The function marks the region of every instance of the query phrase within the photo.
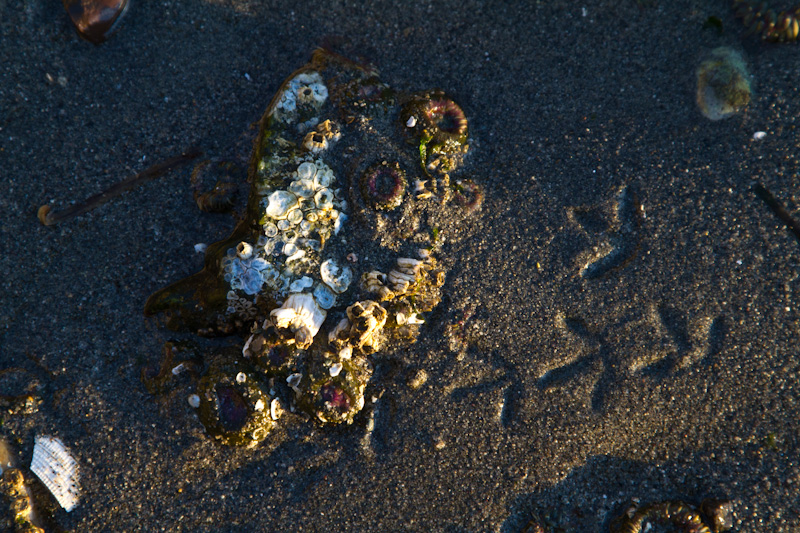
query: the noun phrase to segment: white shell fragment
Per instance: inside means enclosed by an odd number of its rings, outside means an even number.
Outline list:
[[[338,376],[343,368],[342,364],[337,362],[332,365],[329,369],[329,373],[331,377],[335,377]]]
[[[188,403],[191,407],[196,409],[199,408],[201,402],[200,399],[199,395],[195,394],[190,394],[187,399]]]
[[[331,288],[335,293],[340,294],[346,291],[352,281],[353,276],[352,271],[349,266],[340,267],[335,261],[330,259],[325,261],[321,264],[320,271],[323,282]]]
[[[79,466],[62,442],[58,438],[47,436],[36,436],[32,461],[30,469],[37,476],[53,495],[61,506],[68,512],[72,511],[78,504],[80,488],[79,483]]]
[[[290,286],[290,292],[297,293],[302,292],[306,288],[311,287],[313,283],[313,280],[307,276],[303,276],[303,277],[299,279],[292,282]]]

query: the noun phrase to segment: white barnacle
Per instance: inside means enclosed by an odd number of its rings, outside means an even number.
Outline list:
[[[317,173],[316,165],[307,161],[300,164],[297,169],[297,173],[298,179],[303,180],[313,180]]]
[[[253,247],[249,243],[245,242],[240,242],[236,248],[236,252],[238,257],[245,260],[251,258],[253,251]]]
[[[337,362],[330,366],[329,371],[330,376],[333,377],[337,377],[341,372],[343,368],[342,362],[341,364]]]
[[[326,311],[319,307],[311,294],[303,293],[295,293],[290,295],[281,307],[273,310],[270,315],[275,326],[280,329],[291,329],[295,334],[295,340],[298,347],[304,349],[311,345],[314,337],[319,330],[326,317]]]
[[[298,197],[305,198],[311,198],[314,194],[314,184],[313,180],[309,179],[299,179],[292,182],[288,187],[289,191]]]
[[[35,439],[32,462],[30,469],[37,476],[53,495],[61,506],[68,512],[72,511],[78,504],[80,491],[79,480],[79,468],[77,463],[63,443],[58,438],[39,435]]]
[[[272,218],[277,219],[284,217],[291,208],[295,207],[298,203],[297,196],[288,191],[281,190],[277,190],[268,197],[268,205],[266,209],[266,214]]]
[[[331,190],[326,188],[322,188],[315,194],[314,199],[317,208],[323,210],[332,209],[333,205],[334,194]]]
[[[271,238],[275,237],[278,233],[278,229],[276,225],[274,223],[269,222],[263,226],[265,236]]]

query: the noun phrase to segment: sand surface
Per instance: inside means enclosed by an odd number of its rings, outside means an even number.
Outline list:
[[[36,433],[59,436],[82,464],[82,502],[68,515],[43,494],[39,503],[55,531],[521,531],[534,512],[569,532],[602,532],[631,499],[649,502],[677,499],[696,504],[710,496],[734,500],[737,532],[800,530],[799,242],[752,189],[759,182],[800,220],[797,117],[800,110],[800,45],[773,45],[745,35],[727,0],[615,1],[439,2],[371,3],[352,2],[136,1],[117,35],[99,47],[78,39],[57,0],[0,1],[0,273],[0,369],[23,369],[0,386],[29,387],[42,400],[35,414],[1,414],[0,434],[28,465]],[[151,397],[139,379],[142,365],[155,363],[170,332],[141,314],[147,295],[203,265],[193,246],[224,238],[235,223],[230,216],[201,214],[194,206],[187,167],[61,226],[42,227],[35,214],[41,204],[65,207],[194,144],[223,157],[261,113],[282,81],[324,41],[375,63],[384,81],[401,90],[445,89],[462,105],[470,121],[472,148],[466,172],[486,187],[484,209],[461,241],[444,249],[454,260],[438,318],[425,326],[417,344],[391,353],[376,375],[382,395],[374,407],[375,428],[369,447],[363,447],[366,417],[343,429],[290,423],[251,451],[220,447],[208,439],[185,398],[193,391],[189,376],[178,377],[170,397]],[[709,49],[727,45],[743,52],[753,76],[754,96],[746,112],[716,123],[701,116],[695,103],[695,69]],[[421,368],[430,378],[416,391],[406,383]],[[723,32],[702,27],[712,15],[721,21]],[[457,336],[446,327],[462,320]]]

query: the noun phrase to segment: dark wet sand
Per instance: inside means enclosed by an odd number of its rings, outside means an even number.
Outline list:
[[[744,36],[727,0],[661,2],[642,8],[633,0],[573,2],[413,2],[398,10],[386,2],[366,10],[357,2],[186,2],[136,2],[117,35],[100,47],[78,40],[57,1],[0,2],[0,162],[4,190],[0,197],[0,368],[22,367],[43,400],[38,412],[27,416],[2,414],[0,432],[29,463],[35,433],[60,436],[84,468],[83,502],[73,513],[54,512],[55,529],[87,531],[520,531],[533,512],[549,516],[567,531],[600,532],[627,501],[734,499],[738,532],[800,530],[798,271],[800,243],[752,189],[758,182],[800,220],[797,125],[800,45],[771,45]],[[466,172],[487,187],[483,212],[463,240],[444,249],[458,260],[449,275],[442,310],[414,346],[396,352],[378,374],[381,388],[371,446],[363,449],[365,417],[349,428],[320,429],[304,423],[288,424],[255,450],[220,448],[207,439],[185,399],[191,389],[189,376],[178,378],[172,397],[159,401],[146,392],[138,377],[143,364],[156,362],[169,332],[141,314],[151,292],[201,268],[194,246],[224,237],[234,222],[226,215],[202,215],[193,204],[187,167],[62,226],[44,228],[35,217],[38,206],[53,199],[53,209],[80,200],[195,143],[220,156],[261,113],[280,84],[321,42],[330,41],[377,64],[385,81],[402,90],[445,88],[466,110],[474,142]],[[727,44],[744,52],[755,82],[754,98],[746,113],[717,123],[705,119],[694,105],[694,71],[705,51]],[[472,309],[459,341],[445,335],[446,327]],[[431,378],[417,391],[407,385],[408,377],[423,367]],[[720,18],[725,33],[701,28],[710,15]],[[618,260],[583,269],[610,251]]]

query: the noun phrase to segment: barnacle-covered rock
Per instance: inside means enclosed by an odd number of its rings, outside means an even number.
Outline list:
[[[461,235],[464,221],[482,201],[482,190],[469,179],[451,183],[449,174],[462,166],[469,147],[467,121],[462,108],[440,90],[403,96],[380,81],[375,71],[328,52],[317,51],[309,64],[292,74],[281,86],[263,116],[249,167],[250,194],[242,220],[228,238],[207,247],[203,271],[152,294],[145,307],[146,315],[166,314],[168,327],[209,336],[241,334],[242,344],[224,364],[214,362],[198,385],[199,414],[210,434],[229,444],[254,444],[276,423],[270,409],[277,404],[322,423],[351,422],[361,408],[371,374],[371,354],[414,341],[427,314],[440,302],[446,266],[453,262],[436,259],[444,243]],[[241,373],[246,379],[241,383],[234,378]]]
[[[198,415],[208,434],[224,445],[253,446],[262,441],[273,428],[275,423],[270,414],[271,397],[259,374],[246,364],[237,364],[224,356],[214,363],[198,384],[197,393],[199,398]]]

